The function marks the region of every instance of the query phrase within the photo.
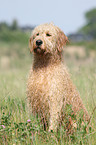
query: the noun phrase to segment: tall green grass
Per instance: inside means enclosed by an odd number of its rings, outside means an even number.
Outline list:
[[[30,68],[24,69],[19,69],[3,71],[0,72],[0,124],[5,126],[5,129],[1,126],[0,131],[0,142],[3,144],[55,144],[91,144],[95,145],[96,143],[96,138],[95,140],[96,134],[96,110],[94,113],[91,120],[92,124],[92,128],[93,128],[90,133],[83,136],[84,130],[77,130],[77,132],[73,134],[73,136],[69,135],[67,137],[66,132],[63,127],[60,130],[56,136],[56,134],[43,131],[42,123],[41,125],[39,120],[33,117],[30,113],[28,109],[27,103],[26,92],[26,84],[27,76],[29,69]],[[96,80],[95,73],[95,65],[92,67],[91,65],[89,68],[85,68],[81,67],[80,68],[79,72],[74,69],[77,69],[73,67],[70,71],[72,72],[72,78],[77,87],[80,92],[83,101],[86,107],[89,112],[89,114],[91,114],[96,104],[96,98],[95,96],[96,92],[96,88],[95,84]],[[31,123],[26,122],[29,118],[31,121]],[[67,117],[66,120],[68,119]]]
[[[87,52],[88,51],[92,50],[95,51],[96,54],[96,39],[92,39],[94,40],[87,41],[83,41],[75,43],[74,42],[70,42],[71,46],[72,45],[85,46],[87,48]]]

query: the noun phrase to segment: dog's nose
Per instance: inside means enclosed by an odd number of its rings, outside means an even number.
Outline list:
[[[37,46],[39,46],[44,43],[43,42],[42,40],[37,40],[36,43]]]

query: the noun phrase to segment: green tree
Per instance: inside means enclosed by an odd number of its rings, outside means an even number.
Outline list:
[[[91,10],[87,12],[86,12],[85,16],[86,18],[87,24],[80,29],[80,32],[82,32],[86,34],[86,35],[90,35],[94,38],[96,38],[96,8],[95,8]]]
[[[18,23],[16,19],[14,19],[12,23],[11,28],[13,30],[17,30],[18,28]]]
[[[0,31],[3,31],[9,29],[9,25],[5,22],[1,22],[0,25]]]

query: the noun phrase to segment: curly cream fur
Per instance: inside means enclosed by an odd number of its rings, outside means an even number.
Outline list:
[[[89,117],[87,112],[77,91],[71,80],[68,72],[65,65],[63,63],[63,59],[62,54],[64,45],[65,45],[68,40],[68,39],[64,33],[56,26],[52,24],[46,24],[38,26],[33,30],[30,40],[29,44],[30,46],[30,51],[34,53],[34,58],[32,68],[28,79],[27,88],[27,95],[30,102],[31,103],[32,111],[34,115],[38,114],[41,119],[44,120],[44,123],[48,122],[49,130],[55,130],[57,129],[59,120],[62,120],[62,107],[63,109],[66,104],[71,104],[73,109],[74,113],[76,113],[81,109],[85,110],[84,111],[85,118],[87,121]],[[43,43],[39,47],[35,44],[37,40],[42,40]],[[36,48],[36,52],[34,51]]]

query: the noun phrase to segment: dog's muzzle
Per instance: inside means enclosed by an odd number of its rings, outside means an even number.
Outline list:
[[[45,50],[43,49],[42,48],[43,41],[39,39],[37,40],[36,41],[36,48],[34,50],[35,53],[40,54],[44,54]]]

